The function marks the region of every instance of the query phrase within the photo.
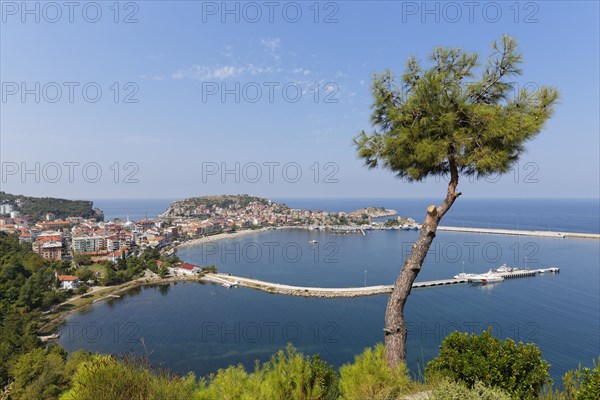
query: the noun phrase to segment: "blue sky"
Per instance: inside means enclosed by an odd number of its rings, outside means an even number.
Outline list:
[[[221,193],[246,193],[277,197],[443,197],[445,182],[403,183],[384,170],[366,170],[356,156],[350,139],[363,129],[370,130],[370,83],[373,73],[389,68],[400,75],[410,54],[424,60],[435,45],[453,46],[480,53],[483,62],[490,51],[490,43],[505,33],[518,39],[525,61],[520,85],[552,85],[561,91],[561,101],[552,120],[528,148],[519,165],[509,175],[484,181],[460,183],[465,197],[599,197],[599,2],[481,2],[469,9],[468,2],[421,2],[363,1],[325,2],[228,2],[229,15],[221,2],[179,1],[121,2],[117,16],[112,2],[98,2],[102,15],[96,18],[96,7],[86,2],[77,3],[71,23],[68,8],[60,6],[61,17],[43,3],[29,2],[28,7],[39,7],[39,23],[22,9],[22,2],[2,2],[1,38],[1,132],[2,190],[17,193],[75,198],[172,198]],[[36,162],[40,170],[23,175],[23,169],[36,170]],[[23,87],[33,91],[21,99]],[[73,102],[69,101],[69,87],[73,88]],[[98,87],[103,93],[93,102]],[[223,99],[223,88],[230,91]],[[59,86],[62,96],[56,101]]]

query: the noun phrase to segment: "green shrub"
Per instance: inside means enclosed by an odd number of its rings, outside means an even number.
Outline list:
[[[211,375],[208,383],[199,397],[204,400],[239,400],[262,399],[313,399],[332,400],[337,398],[339,393],[337,373],[317,356],[310,358],[301,354],[289,344],[285,351],[281,350],[262,366],[257,364],[253,373],[248,374],[242,366],[233,366],[219,370],[217,374]]]
[[[563,383],[563,389],[562,393],[557,391],[553,393],[546,393],[546,398],[551,399],[597,400],[600,399],[600,357],[598,363],[594,363],[594,369],[578,367],[576,370],[567,371],[562,379]]]
[[[476,382],[473,386],[473,388],[469,388],[459,383],[444,380],[434,387],[429,398],[432,400],[511,400],[511,396],[497,388],[491,388],[487,387],[480,382]]]
[[[198,387],[195,377],[191,374],[184,378],[177,377],[161,371],[153,371],[147,366],[136,360],[119,360],[111,356],[96,356],[91,360],[83,363],[77,368],[71,381],[71,388],[59,398],[63,400],[190,400],[199,399]]]
[[[214,265],[210,265],[201,268],[202,272],[207,273],[217,273],[218,271],[216,265],[212,264]]]
[[[78,295],[82,295],[88,292],[89,288],[90,287],[85,284],[80,284],[75,291],[76,294]]]
[[[281,350],[266,363],[260,372],[261,377],[260,398],[273,399],[336,399],[339,393],[338,386],[339,379],[335,370],[329,366],[316,355],[311,358],[300,353],[289,344],[285,351]]]
[[[256,393],[257,387],[255,381],[251,382],[251,376],[245,370],[243,366],[239,365],[237,366],[230,366],[224,369],[220,369],[216,374],[213,374],[209,377],[210,383],[200,394],[200,399],[205,400],[219,399],[228,400],[240,400],[251,399],[252,393]],[[204,380],[202,386],[206,386]]]
[[[498,387],[520,398],[536,398],[544,384],[552,382],[548,374],[549,364],[541,358],[541,352],[535,345],[531,344],[516,343],[508,338],[504,342],[492,336],[490,328],[479,336],[458,332],[453,332],[445,338],[441,346],[439,355],[427,364],[425,375],[440,374],[449,378],[454,381],[461,381],[471,388],[479,381],[489,387]]]
[[[12,386],[10,392],[10,399],[15,400],[46,399],[56,399],[61,392],[66,389],[72,374],[79,364],[91,357],[90,353],[83,351],[79,351],[72,353],[68,356],[65,350],[56,345],[52,345],[46,350],[37,348],[30,351],[19,356],[11,369],[11,376],[13,380]]]
[[[374,349],[368,348],[361,354],[356,356],[354,364],[346,364],[340,368],[340,388],[343,399],[354,399],[358,400],[367,399],[379,400],[388,399],[396,399],[400,394],[405,393],[411,389],[411,383],[406,366],[402,364],[393,369],[388,366],[385,355],[385,348],[382,344],[378,344]]]

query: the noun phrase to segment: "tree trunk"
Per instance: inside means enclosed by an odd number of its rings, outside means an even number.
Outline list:
[[[417,277],[434,238],[440,221],[444,215],[450,208],[456,199],[461,193],[455,191],[458,184],[458,171],[454,162],[450,159],[450,170],[451,176],[446,197],[440,206],[430,205],[427,209],[427,213],[418,238],[413,244],[411,254],[406,260],[397,278],[392,292],[389,298],[386,309],[384,334],[385,333],[386,356],[389,367],[394,367],[406,360],[406,346],[407,332],[403,312],[404,306],[411,291],[412,285]]]

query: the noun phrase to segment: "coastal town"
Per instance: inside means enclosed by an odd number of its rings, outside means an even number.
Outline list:
[[[246,230],[287,227],[314,229],[329,229],[341,233],[351,233],[374,228],[412,228],[416,226],[413,220],[396,217],[384,222],[374,222],[373,219],[397,215],[396,211],[382,208],[367,208],[350,213],[292,209],[285,205],[262,198],[245,195],[228,195],[190,198],[172,203],[164,213],[155,218],[147,218],[136,221],[115,219],[106,222],[101,218],[84,218],[76,215],[58,219],[55,213],[47,212],[37,220],[19,211],[13,204],[0,204],[0,231],[17,234],[21,243],[29,243],[33,251],[44,259],[69,263],[75,269],[79,267],[80,261],[85,258],[90,263],[116,264],[121,260],[133,255],[137,255],[147,249],[154,249],[163,254],[173,254],[176,247],[191,240],[222,234],[226,235]],[[170,265],[169,273],[192,274],[200,272],[198,266],[180,262],[176,265]],[[75,289],[78,283],[76,275],[59,275],[60,287],[64,289]]]

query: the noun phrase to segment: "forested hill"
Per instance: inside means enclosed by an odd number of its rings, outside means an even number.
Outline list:
[[[285,205],[276,203],[264,198],[242,194],[237,195],[228,195],[206,196],[188,198],[171,203],[167,210],[161,215],[164,217],[199,216],[204,215],[206,209],[211,209],[214,207],[240,209],[246,207],[252,203],[272,206],[282,208],[288,208]]]
[[[0,192],[0,204],[9,204],[13,206],[16,211],[20,211],[24,215],[30,216],[32,220],[39,220],[43,219],[46,213],[53,213],[59,219],[63,219],[67,217],[72,217],[95,218],[102,221],[104,217],[101,210],[93,208],[93,201],[73,200],[45,197],[32,197],[21,195],[16,195]]]

